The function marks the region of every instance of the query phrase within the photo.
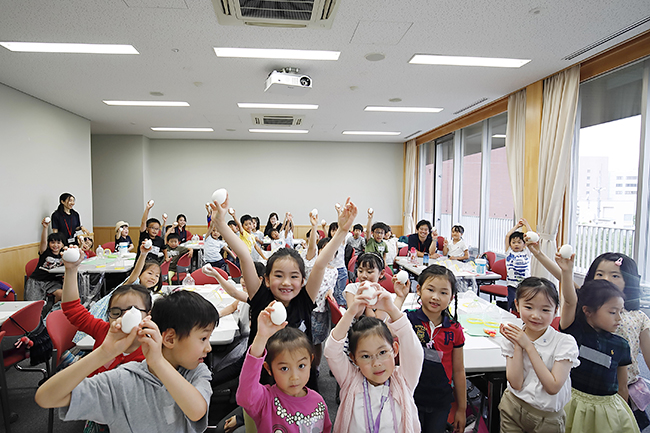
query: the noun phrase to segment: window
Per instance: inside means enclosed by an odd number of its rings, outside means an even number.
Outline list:
[[[618,183],[617,185],[616,183],[616,187],[623,187],[623,184],[622,183]]]

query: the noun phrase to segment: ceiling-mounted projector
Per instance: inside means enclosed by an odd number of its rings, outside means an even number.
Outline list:
[[[298,68],[282,68],[284,69],[272,71],[268,76],[265,83],[265,92],[277,93],[289,95],[300,95],[305,93],[312,88],[312,80],[310,76],[304,74],[300,74]]]

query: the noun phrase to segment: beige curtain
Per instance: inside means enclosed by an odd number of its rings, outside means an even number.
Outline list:
[[[565,193],[569,185],[572,152],[571,152],[578,99],[579,81],[579,67],[575,66],[544,80],[542,119],[540,142],[537,229],[540,236],[540,248],[548,257],[553,257],[557,249],[556,238],[562,214]],[[537,261],[533,261],[533,275],[547,278],[551,276]]]
[[[508,169],[513,197],[515,216],[515,220],[519,220],[523,215],[523,202],[524,180],[525,158],[525,134],[526,112],[526,90],[524,89],[509,96],[508,102],[506,139],[505,141],[507,157]]]
[[[415,232],[414,212],[416,192],[416,174],[417,148],[416,139],[411,139],[406,144],[405,178],[404,193],[404,204],[403,227],[403,234],[409,234]]]

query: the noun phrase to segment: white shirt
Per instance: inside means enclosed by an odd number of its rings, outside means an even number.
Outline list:
[[[346,292],[350,293],[355,296],[356,296],[357,293],[360,285],[362,283],[354,282],[356,283],[351,283],[347,284],[344,290],[344,292]]]
[[[350,426],[350,432],[367,432],[366,419],[366,410],[364,404],[364,394],[363,391],[355,395],[353,414]],[[388,387],[384,385],[374,386],[368,382],[368,388],[372,411],[373,423],[378,416],[382,392],[387,391]],[[390,398],[385,401],[381,416],[379,432],[384,433],[395,433],[395,429],[393,425],[393,417]],[[396,413],[395,418],[398,429],[400,429],[402,412],[399,404],[394,404]],[[417,414],[417,411],[413,413]]]
[[[535,408],[545,411],[558,412],[571,400],[571,380],[569,376],[560,391],[555,395],[551,395],[546,392],[533,368],[528,355],[524,350],[523,357],[523,371],[524,381],[521,390],[514,390],[508,382],[507,386],[511,393]],[[536,349],[547,368],[551,370],[556,361],[569,360],[575,368],[581,364],[578,358],[579,351],[578,346],[573,336],[559,332],[549,326],[544,334],[533,342]],[[500,338],[503,356],[514,357],[514,344],[504,338]]]
[[[448,256],[459,257],[461,257],[465,255],[465,250],[469,249],[468,248],[465,243],[464,240],[460,239],[457,243],[454,243],[452,239],[448,244]]]
[[[398,248],[397,244],[398,242],[398,238],[394,237],[391,238],[387,240],[385,238],[384,241],[387,244],[388,248],[386,256],[386,264],[388,265],[392,265],[396,256],[398,252]]]

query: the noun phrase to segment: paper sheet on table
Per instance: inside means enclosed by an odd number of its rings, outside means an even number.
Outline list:
[[[496,349],[500,349],[500,347],[496,341],[490,337],[477,337],[466,335],[466,338],[464,348],[466,350],[477,350]]]

